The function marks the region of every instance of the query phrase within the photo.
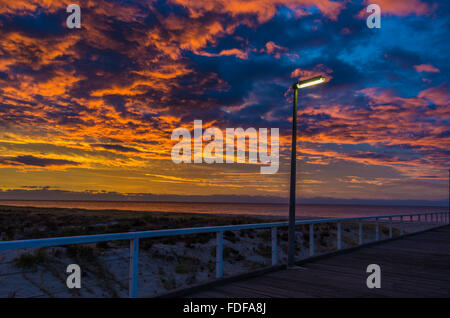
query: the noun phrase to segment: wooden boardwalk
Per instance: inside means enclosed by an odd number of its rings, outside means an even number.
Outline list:
[[[297,269],[282,270],[259,276],[210,288],[187,296],[190,297],[321,297],[450,297],[450,225],[440,228],[395,240],[365,247],[340,254],[304,263]],[[381,289],[369,289],[366,285],[367,274],[366,269],[368,264],[378,264],[381,268]]]

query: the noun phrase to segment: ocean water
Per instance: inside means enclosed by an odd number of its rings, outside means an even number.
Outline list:
[[[98,210],[109,209],[138,211],[161,212],[196,213],[220,214],[231,215],[250,215],[282,217],[288,217],[288,204],[252,204],[230,203],[189,203],[167,202],[140,202],[118,201],[11,201],[1,200],[0,205],[25,206],[56,208],[79,208],[91,210]],[[296,216],[301,217],[344,217],[367,216],[399,214],[403,214],[421,212],[442,212],[449,211],[447,207],[400,206],[374,206],[352,205],[296,205]]]

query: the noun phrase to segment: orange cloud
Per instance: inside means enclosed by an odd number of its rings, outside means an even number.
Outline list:
[[[248,0],[244,2],[240,0],[172,0],[172,2],[182,5],[189,9],[192,18],[198,18],[208,12],[228,13],[233,16],[242,15],[255,15],[257,18],[259,23],[263,23],[271,19],[276,14],[278,6],[285,6],[294,11],[299,16],[305,15],[303,7],[316,6],[324,15],[333,20],[336,20],[341,10],[342,10],[346,4],[328,0]]]
[[[411,14],[422,15],[427,15],[435,10],[436,6],[425,3],[419,0],[394,0],[396,1],[388,0],[377,0],[376,3],[380,6],[381,10],[381,14],[390,14],[400,16],[406,16]],[[361,13],[362,18],[368,15],[365,8]],[[369,0],[365,0],[364,3],[366,6],[374,2]]]
[[[218,53],[210,53],[202,51],[198,51],[197,54],[204,56],[212,57],[225,56],[233,56],[233,55],[241,59],[248,59],[248,52],[246,52],[242,50],[234,48],[235,49],[231,49],[223,50]]]
[[[441,71],[432,65],[430,64],[421,64],[419,65],[414,65],[415,70],[418,72],[439,72]]]
[[[333,71],[329,68],[322,64],[318,64],[311,70],[309,70],[298,68],[291,72],[291,78],[298,78],[299,81],[307,79],[313,77],[321,75],[324,75],[326,78],[326,82],[330,81],[333,77],[330,75]]]

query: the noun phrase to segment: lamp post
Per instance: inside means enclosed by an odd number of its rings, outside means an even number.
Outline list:
[[[294,92],[293,103],[292,132],[291,161],[290,188],[289,215],[288,244],[288,267],[295,267],[295,224],[296,178],[296,147],[297,125],[297,106],[298,90],[303,88],[319,84],[324,82],[325,78],[322,76],[319,76],[295,83],[292,87]]]

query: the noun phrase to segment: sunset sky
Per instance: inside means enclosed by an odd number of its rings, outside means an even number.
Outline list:
[[[35,198],[32,193],[48,193],[47,199],[59,199],[58,190],[92,195],[111,192],[131,196],[146,194],[191,195],[227,195],[288,197],[292,108],[292,85],[295,81],[322,74],[330,80],[326,84],[300,91],[299,99],[297,177],[299,198],[327,197],[343,199],[408,200],[445,200],[448,196],[448,175],[450,152],[449,63],[450,5],[448,1],[403,0],[351,1],[309,0],[107,0],[0,0],[0,198]],[[280,170],[274,175],[262,175],[258,164],[174,164],[171,159],[171,132],[178,127],[193,128],[194,119],[202,120],[204,127],[280,128]],[[81,8],[81,29],[67,29],[66,6],[76,2]],[[381,6],[381,29],[368,29],[366,7],[371,2]]]

